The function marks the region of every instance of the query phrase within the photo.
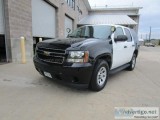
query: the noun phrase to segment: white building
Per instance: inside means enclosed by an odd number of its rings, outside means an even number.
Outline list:
[[[139,11],[142,8],[140,7],[127,7],[125,8],[94,8],[89,10],[88,16],[87,16],[81,20],[80,20],[78,24],[79,26],[91,24],[116,24],[126,26],[132,28],[138,33],[139,21],[140,16]]]

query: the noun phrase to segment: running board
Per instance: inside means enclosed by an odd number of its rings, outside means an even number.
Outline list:
[[[114,74],[125,69],[130,66],[130,64],[126,64],[122,66],[121,66],[110,71],[109,74]]]

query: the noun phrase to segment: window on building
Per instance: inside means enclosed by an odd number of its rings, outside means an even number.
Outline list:
[[[125,28],[124,30],[125,30],[126,35],[128,38],[128,40],[126,41],[131,42],[132,40],[132,38],[129,30]]]
[[[75,10],[75,0],[65,0],[69,6]]]

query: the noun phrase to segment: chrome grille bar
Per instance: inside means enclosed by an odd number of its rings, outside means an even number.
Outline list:
[[[49,63],[59,64],[63,64],[65,58],[66,52],[65,50],[59,49],[48,48],[38,47],[36,51],[37,53],[38,58],[43,61]]]

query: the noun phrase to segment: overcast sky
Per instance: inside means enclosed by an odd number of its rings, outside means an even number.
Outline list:
[[[142,33],[143,35],[143,39],[146,35],[144,34],[149,33],[149,28],[151,25],[153,29],[152,30],[153,32],[152,37],[159,37],[160,39],[160,0],[89,0],[91,6],[103,6],[107,5],[109,7],[110,5],[110,7],[127,6],[135,6],[142,7],[144,8],[140,10],[140,16],[141,14],[140,18],[139,33]]]

